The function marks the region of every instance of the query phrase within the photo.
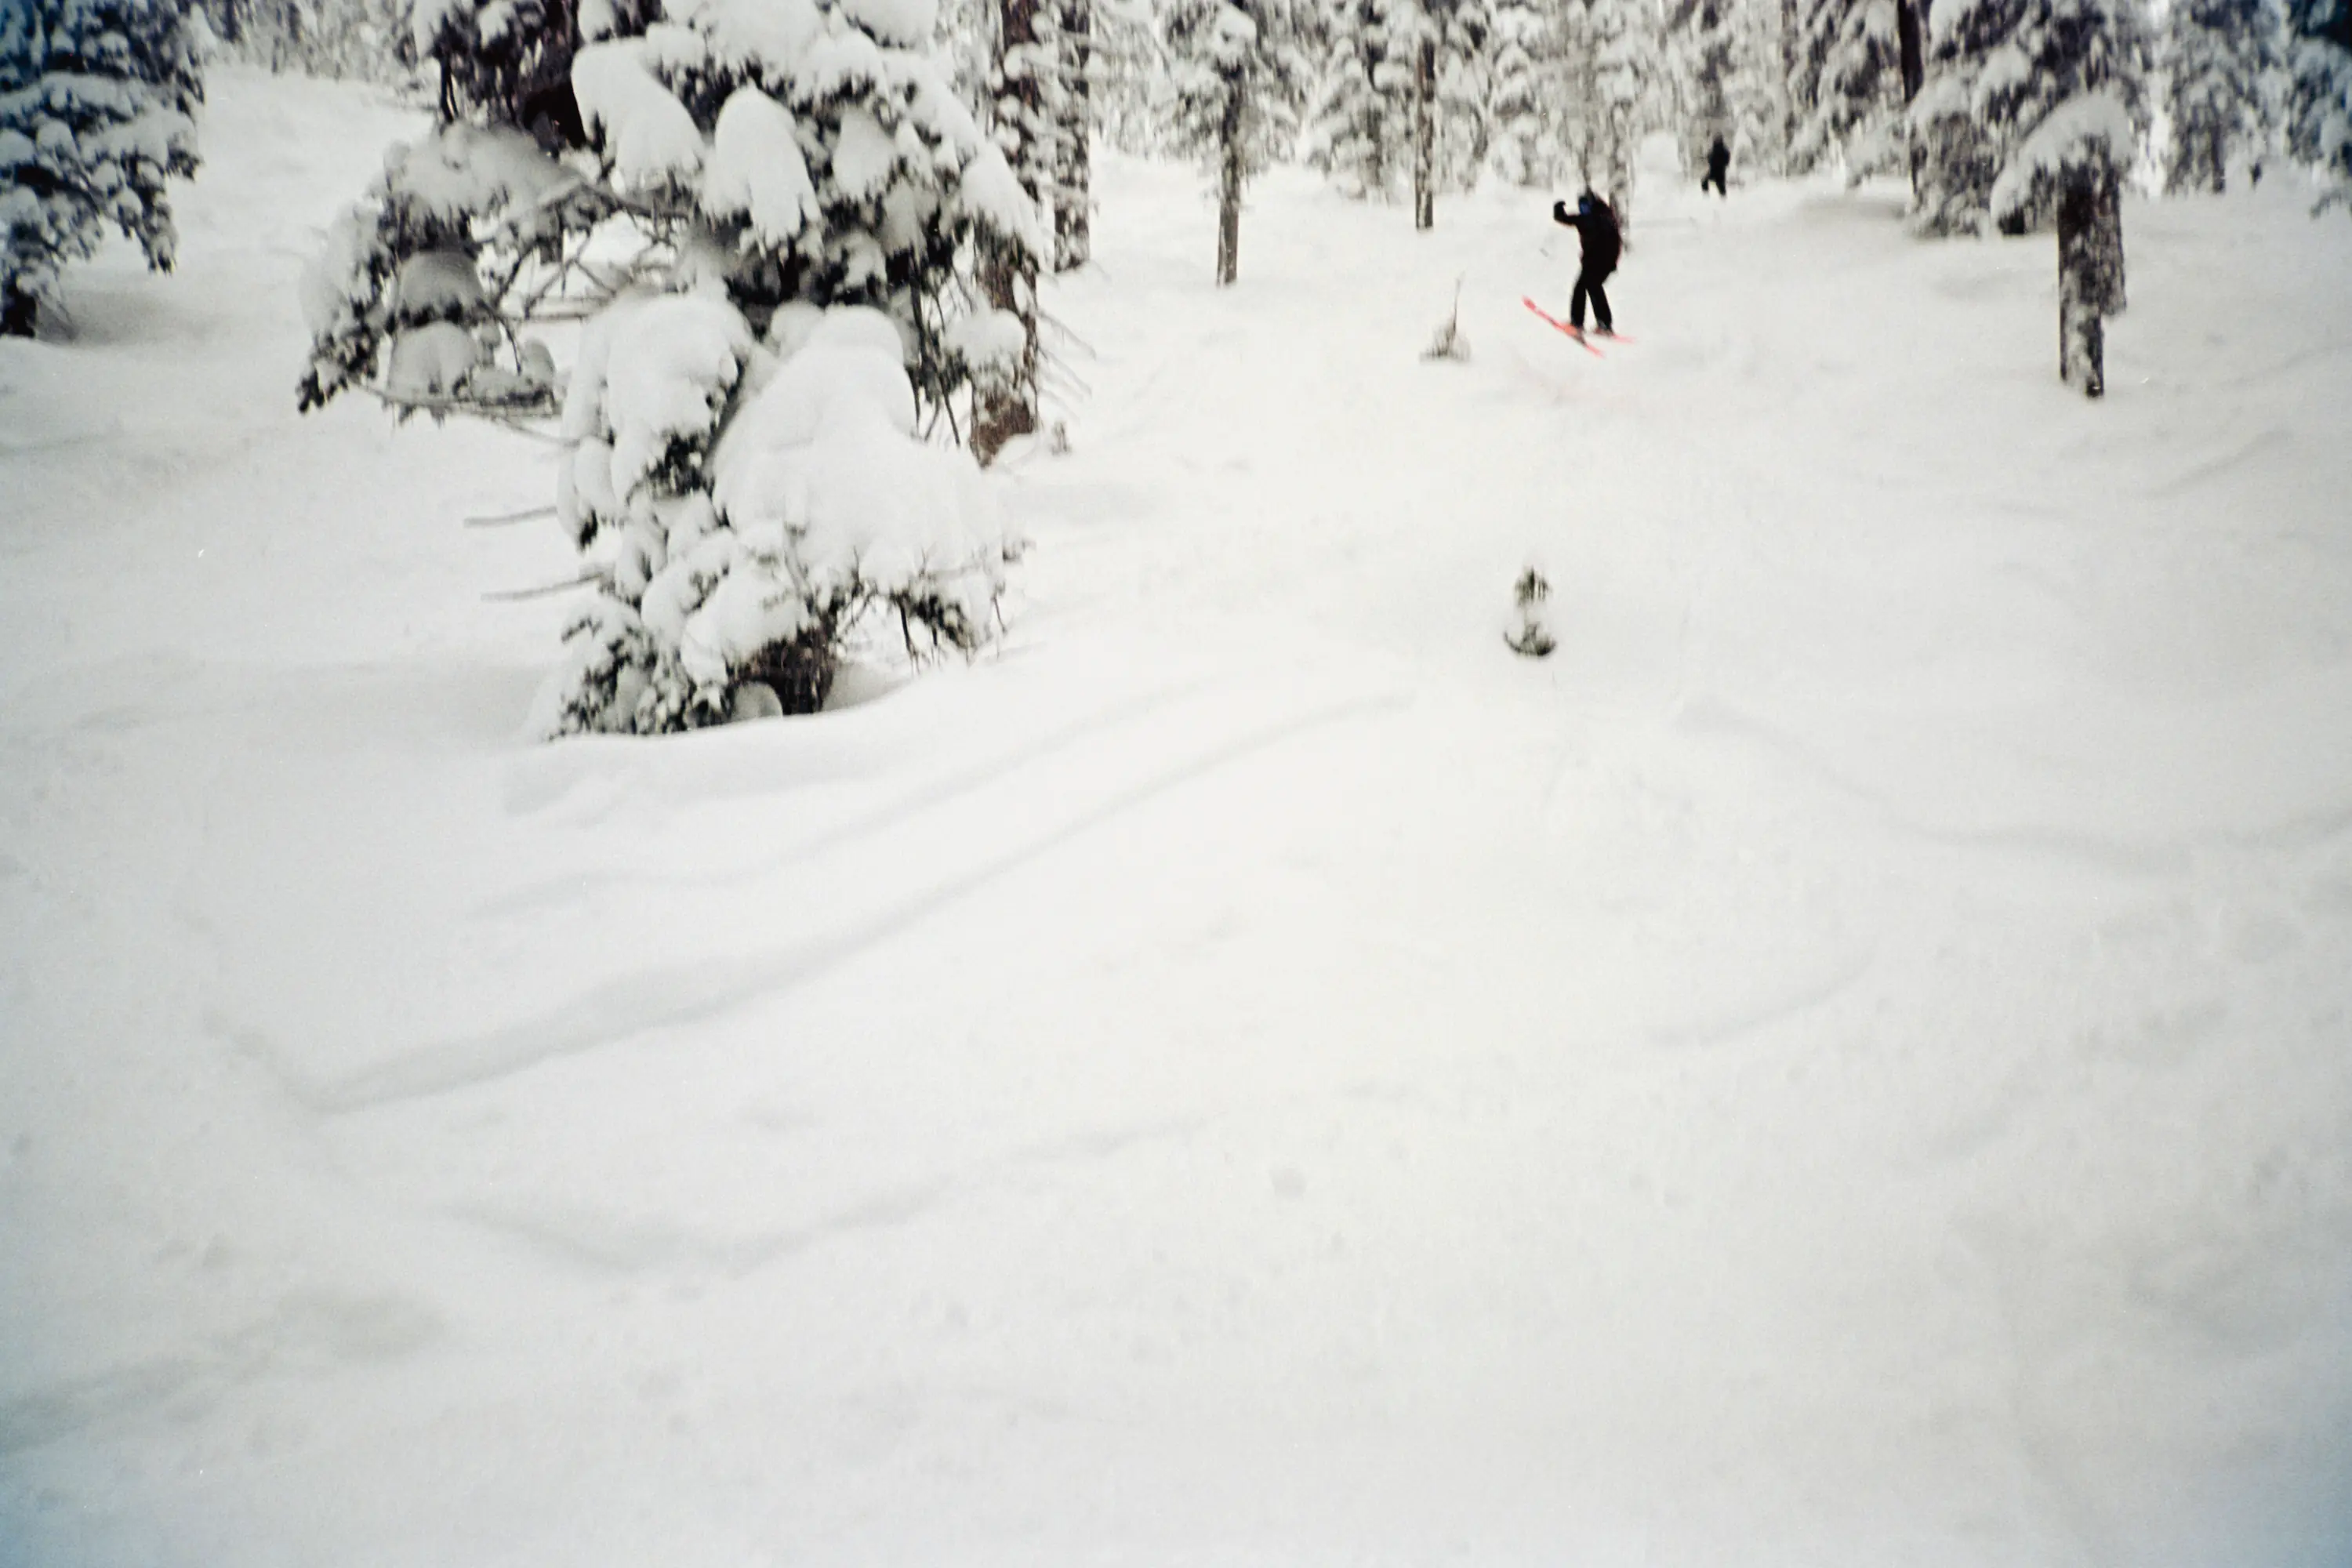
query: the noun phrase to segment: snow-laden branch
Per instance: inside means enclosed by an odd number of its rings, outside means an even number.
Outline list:
[[[2097,164],[2116,170],[2130,166],[2137,136],[2132,115],[2119,96],[2104,89],[2074,97],[2055,107],[2010,155],[1992,187],[1989,204],[1996,221],[2009,217],[2039,199],[2065,171]]]

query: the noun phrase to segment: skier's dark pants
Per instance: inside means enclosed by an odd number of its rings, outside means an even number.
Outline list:
[[[1711,169],[1702,179],[1701,189],[1703,195],[1711,186],[1717,192],[1718,195],[1727,199],[1725,171]]]
[[[1599,330],[1606,333],[1613,330],[1613,315],[1602,285],[1608,275],[1606,271],[1594,275],[1580,269],[1572,289],[1570,314],[1570,324],[1581,331],[1583,325],[1587,296],[1591,298]]]

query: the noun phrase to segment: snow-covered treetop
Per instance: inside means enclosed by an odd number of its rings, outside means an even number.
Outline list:
[[[203,95],[194,38],[184,25],[180,0],[5,0],[0,5],[0,137],[9,138],[3,156],[13,166],[75,148],[83,164],[139,157],[160,167],[193,154],[195,115]]]
[[[195,43],[182,0],[0,0],[0,330],[20,334],[32,331],[36,299],[52,297],[60,265],[93,255],[108,226],[140,243],[152,267],[170,268],[177,243],[164,181],[195,173],[196,112],[204,95]]]
[[[1043,245],[1037,213],[926,47],[931,0],[671,0],[669,18],[632,37],[606,37],[581,48],[571,79],[583,121],[625,189],[692,202],[708,219],[743,226],[743,245],[798,249],[851,279],[873,277],[887,256],[915,243],[922,227],[945,214],[1034,247]],[[881,255],[843,249],[844,229],[878,239]]]
[[[1909,121],[1927,153],[1918,221],[1927,228],[1944,230],[1978,226],[1989,220],[2011,229],[2033,226],[2051,214],[2059,173],[2095,163],[2111,172],[2130,166],[2145,123],[2148,41],[2136,0],[1940,0],[1931,15],[1929,80],[1910,107]]]
[[[1039,210],[949,82],[931,48],[934,0],[585,0],[572,31],[570,0],[422,0],[415,25],[443,69],[442,126],[391,154],[367,197],[336,225],[303,289],[314,337],[305,406],[363,385],[403,411],[470,412],[512,422],[562,414],[557,514],[591,562],[596,600],[573,624],[541,721],[547,731],[677,730],[757,711],[814,710],[845,653],[885,612],[906,644],[972,648],[990,636],[1011,548],[992,524],[971,453],[934,443],[919,421],[919,392],[935,414],[996,369],[1008,346],[1003,320],[976,300],[972,258],[988,246],[1045,250]],[[567,378],[528,326],[551,315],[583,322]]]
[[[2110,168],[2127,168],[2135,154],[2138,132],[2133,113],[2119,92],[2097,89],[2071,98],[2049,112],[2009,155],[1991,188],[1989,205],[1995,221],[2010,220],[2042,200],[2066,169],[2093,163]]]
[[[965,235],[977,229],[1041,254],[1045,243],[1038,209],[948,81],[928,42],[933,0],[667,0],[667,5],[594,4],[581,13],[589,38],[564,57],[579,124],[602,168],[551,157],[519,121],[530,62],[504,49],[527,10],[556,8],[551,0],[429,0],[415,20],[453,54],[444,67],[472,86],[447,103],[448,123],[413,145],[394,150],[363,207],[337,226],[304,293],[318,346],[304,397],[319,401],[383,368],[386,333],[441,321],[484,326],[521,273],[484,289],[478,312],[448,308],[424,317],[390,287],[409,255],[444,249],[478,261],[486,247],[529,248],[586,234],[619,209],[666,226],[670,287],[715,282],[757,323],[787,302],[880,304],[910,323],[921,310],[909,281],[943,279]],[[455,340],[441,332],[442,351],[416,362],[435,385],[458,360]],[[967,373],[935,363],[932,380]]]
[[[747,685],[793,687],[882,610],[950,645],[971,647],[990,636],[1012,551],[970,454],[921,440],[901,329],[885,314],[860,307],[786,306],[757,340],[734,308],[713,296],[666,295],[623,302],[590,324],[567,397],[565,429],[574,446],[559,497],[565,524],[605,560],[604,595],[571,627],[567,659],[543,691],[534,726],[550,734],[583,730],[658,731],[713,722],[737,711]],[[822,698],[822,682],[785,700],[801,709]]]
[[[1171,89],[1165,110],[1172,140],[1179,151],[1213,159],[1224,157],[1223,117],[1229,98],[1239,98],[1241,121],[1238,147],[1246,172],[1255,174],[1288,153],[1298,134],[1299,120],[1314,79],[1315,63],[1309,52],[1317,22],[1304,0],[1171,0],[1160,17]]]

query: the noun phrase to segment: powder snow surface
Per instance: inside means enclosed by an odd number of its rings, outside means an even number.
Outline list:
[[[410,121],[341,88],[221,72],[170,277],[121,252],[67,276],[78,340],[0,348],[0,1555],[9,1565],[956,1563],[2339,1564],[2352,1558],[2352,224],[2307,222],[2296,189],[2126,207],[2133,310],[2113,326],[2104,405],[2058,384],[2051,241],[1912,242],[1890,193],[1766,186],[1708,205],[1652,172],[1614,300],[1633,342],[1595,362],[1518,307],[1563,302],[1574,248],[1540,195],[1442,201],[1433,234],[1282,173],[1255,190],[1234,289],[1211,288],[1214,219],[1192,173],[1104,159],[1095,268],[1049,295],[1091,397],[1066,409],[1071,451],[1016,450],[988,482],[1036,542],[1005,653],[893,689],[852,672],[832,713],[654,742],[519,738],[569,602],[481,600],[575,569],[556,527],[460,528],[551,497],[550,450],[483,427],[398,429],[362,399],[297,420],[299,262]],[[1510,582],[1532,559],[1550,578],[1549,661],[1507,652]],[[1460,279],[1469,364],[1419,360]]]

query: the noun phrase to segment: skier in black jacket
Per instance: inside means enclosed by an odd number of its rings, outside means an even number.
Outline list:
[[[1621,235],[1612,211],[1589,189],[1580,195],[1575,212],[1571,214],[1564,201],[1556,203],[1552,213],[1556,222],[1578,229],[1583,259],[1571,293],[1570,321],[1576,330],[1582,331],[1587,296],[1591,298],[1600,334],[1613,335],[1613,315],[1602,285],[1617,266],[1622,247]]]
[[[1719,134],[1713,142],[1706,157],[1706,173],[1701,183],[1702,195],[1711,184],[1716,189],[1719,196],[1727,199],[1727,178],[1731,153]]]

